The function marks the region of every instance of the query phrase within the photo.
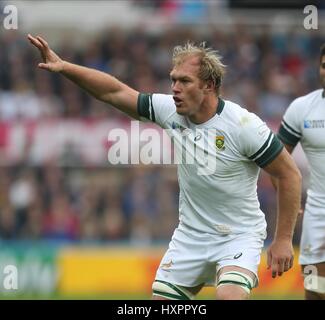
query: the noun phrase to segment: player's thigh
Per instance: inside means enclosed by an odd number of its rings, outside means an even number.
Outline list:
[[[303,225],[300,246],[300,250],[299,261],[300,265],[312,265],[320,263],[325,262],[325,236],[324,238],[325,230],[325,208],[321,208],[312,206],[307,203],[305,210],[303,220]]]
[[[154,283],[153,284],[153,295],[168,298],[182,299],[193,298],[207,281],[208,277],[215,273],[215,268],[208,260],[206,245],[206,240],[203,235],[188,232],[183,230],[177,229],[174,233],[168,249],[162,259],[157,271]]]
[[[252,289],[258,285],[258,277],[257,273],[264,241],[265,234],[262,232],[260,233],[247,233],[233,236],[227,244],[225,253],[223,251],[223,258],[218,261],[216,282],[217,292],[217,299],[248,299]]]
[[[250,292],[257,280],[255,273],[245,268],[233,265],[228,265],[220,268],[217,274],[216,285],[216,295],[217,299],[224,300],[241,300],[249,298]]]
[[[245,274],[247,269],[250,274],[254,274],[254,287],[256,287],[258,283],[258,276],[257,274],[264,242],[264,234],[260,233],[244,233],[234,237],[229,241],[227,243],[222,253],[222,258],[218,260],[217,269],[217,276],[221,270],[227,270],[229,267],[237,269],[238,268],[243,268]]]

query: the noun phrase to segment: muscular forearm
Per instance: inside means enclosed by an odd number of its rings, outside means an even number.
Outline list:
[[[111,95],[117,92],[122,89],[123,84],[115,78],[107,74],[97,70],[81,66],[64,61],[63,63],[63,67],[60,73],[75,83],[96,98],[103,101],[111,103]]]
[[[275,177],[271,175],[270,177],[271,181],[271,182],[273,186],[276,191],[278,190],[278,179]],[[287,151],[291,154],[293,152],[294,148],[295,147],[287,144],[284,144],[285,147]]]
[[[273,186],[273,187],[275,190],[276,192],[278,189],[278,182],[277,178],[276,178],[272,176],[270,176],[271,182]]]
[[[282,149],[281,153],[268,165],[264,169],[274,178],[273,182],[277,190],[278,207],[278,211],[275,236],[272,243],[267,251],[267,263],[269,268],[272,268],[272,277],[280,276],[291,268],[293,264],[294,253],[292,245],[292,240],[295,226],[300,206],[301,184],[301,175],[299,170],[287,150]]]
[[[293,173],[290,177],[280,178],[277,179],[277,186],[278,208],[277,226],[276,227],[275,239],[285,238],[292,239],[297,217],[299,212],[300,207],[301,193],[301,177],[299,173]]]

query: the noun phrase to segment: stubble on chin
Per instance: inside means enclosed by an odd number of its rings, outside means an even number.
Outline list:
[[[187,114],[186,112],[179,110],[177,110],[177,114],[184,116],[188,115]]]

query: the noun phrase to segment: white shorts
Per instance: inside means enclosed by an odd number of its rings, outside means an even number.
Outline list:
[[[190,288],[203,284],[206,286],[215,286],[217,272],[224,266],[237,266],[247,269],[256,275],[256,287],[258,282],[257,272],[266,233],[250,233],[222,235],[202,233],[181,225],[174,231],[174,233],[168,249],[161,261],[156,275],[156,279],[168,282],[172,284],[178,285]]]
[[[307,203],[305,209],[303,217],[302,232],[300,246],[300,250],[299,263],[302,265],[314,264],[318,263],[325,262],[325,208],[312,206]]]

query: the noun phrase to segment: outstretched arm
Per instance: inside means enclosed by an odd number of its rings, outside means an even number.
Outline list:
[[[277,189],[278,209],[276,229],[274,239],[267,252],[267,258],[268,268],[272,268],[272,277],[280,276],[291,268],[293,264],[293,253],[292,240],[298,213],[300,208],[301,188],[301,174],[294,161],[285,148],[281,152],[271,163],[264,167],[264,170],[277,180]]]
[[[138,92],[115,78],[103,72],[89,68],[70,63],[61,59],[53,50],[51,50],[47,42],[39,36],[35,37],[28,35],[29,40],[40,52],[43,62],[44,63],[39,63],[38,67],[53,72],[58,72],[60,73],[75,83],[97,99],[110,104],[134,118],[138,120],[137,106]]]

